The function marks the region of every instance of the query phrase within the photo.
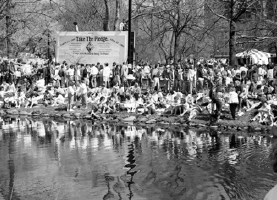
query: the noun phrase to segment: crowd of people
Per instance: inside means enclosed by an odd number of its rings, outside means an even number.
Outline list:
[[[36,105],[52,106],[67,105],[67,111],[73,111],[77,108],[86,108],[91,104],[89,108],[93,118],[99,118],[101,113],[114,113],[124,111],[148,114],[160,113],[164,115],[175,115],[186,116],[189,120],[194,118],[204,110],[210,113],[216,121],[221,120],[223,112],[229,112],[233,120],[249,111],[255,111],[252,121],[256,120],[263,124],[274,125],[275,121],[275,112],[274,107],[277,103],[277,68],[273,65],[260,65],[256,64],[232,67],[219,60],[200,61],[188,60],[182,63],[170,64],[156,64],[144,63],[133,65],[114,63],[110,65],[106,63],[84,64],[79,63],[75,64],[48,62],[41,64],[16,60],[3,59],[0,64],[0,106],[4,108],[32,107]]]

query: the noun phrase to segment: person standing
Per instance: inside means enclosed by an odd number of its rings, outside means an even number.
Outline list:
[[[18,67],[14,74],[15,76],[15,83],[17,86],[20,82],[21,78],[21,69]]]
[[[123,64],[121,68],[121,83],[124,88],[126,86],[127,88],[129,84],[128,83],[128,70],[129,70],[127,65],[124,63]]]
[[[170,90],[170,67],[171,66],[167,65],[165,70],[164,70],[162,75],[165,82],[165,86],[164,90],[167,94]]]
[[[103,65],[100,65],[98,69],[99,69],[99,86],[102,87],[103,85]]]
[[[169,74],[169,83],[170,81],[169,85],[170,84],[169,88],[170,90],[174,90],[175,76],[175,72],[174,65],[171,65],[170,71]]]
[[[81,71],[81,65],[77,65],[75,68],[74,72],[75,80],[78,84],[79,83],[81,79],[81,73],[82,69]]]
[[[91,82],[92,88],[98,87],[97,86],[97,76],[99,73],[99,71],[97,67],[93,64],[91,70]]]
[[[239,98],[238,94],[233,86],[231,89],[230,87],[229,98],[229,106],[231,115],[233,120],[235,120],[236,116],[236,110],[239,103]]]
[[[144,76],[147,80],[147,82],[148,80],[147,85],[150,89],[152,86],[151,71],[151,69],[149,65],[147,63],[144,67],[143,71],[144,75]]]
[[[111,71],[111,70],[108,63],[105,63],[105,66],[103,70],[103,78],[104,86],[107,88],[109,88],[109,82]]]
[[[68,85],[68,90],[67,88],[68,96],[68,102],[67,111],[75,111],[71,108],[73,108],[74,98],[75,93],[75,89],[74,85],[72,81],[70,81]]]
[[[154,85],[154,90],[159,91],[160,87],[160,79],[159,81],[160,77],[160,73],[158,67],[158,65],[155,65],[153,70],[152,71],[152,75],[151,73],[152,77],[152,79],[154,80],[153,87]]]
[[[202,91],[203,89],[204,84],[204,80],[203,76],[204,76],[203,68],[203,64],[199,64],[197,70],[196,74],[199,85],[198,89],[197,87],[198,91]]]
[[[87,79],[88,73],[88,69],[87,71],[88,65],[85,66],[84,64],[81,64],[81,79]]]
[[[189,82],[189,94],[192,94],[193,88],[195,88],[196,73],[192,64],[191,64],[189,68],[187,77]]]
[[[60,78],[60,85],[63,89],[65,86],[65,76],[64,65],[62,65],[58,73],[58,74]]]
[[[209,89],[210,87],[209,96],[212,101],[212,103],[216,105],[216,109],[214,115],[215,116],[215,120],[218,121],[220,119],[222,108],[222,102],[219,97],[218,94],[220,91],[221,90],[217,87],[216,86],[209,78],[205,77],[204,77],[209,83]]]
[[[68,74],[69,80],[73,81],[74,79],[74,65],[70,65],[69,69],[68,70]]]
[[[183,92],[183,86],[182,88],[183,84],[183,70],[180,65],[179,67],[178,65],[177,69],[176,84],[176,89],[175,87],[176,92]]]
[[[113,86],[117,85],[121,85],[120,74],[120,66],[118,65],[117,64],[113,71]]]

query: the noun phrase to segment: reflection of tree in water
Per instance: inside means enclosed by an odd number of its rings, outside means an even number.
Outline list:
[[[133,180],[134,176],[137,172],[138,171],[132,171],[136,166],[135,161],[134,148],[134,144],[132,141],[132,143],[128,145],[128,151],[129,149],[128,153],[127,158],[128,165],[127,163],[124,167],[130,170],[127,171],[127,175],[131,176],[130,177],[129,181],[127,181],[127,183],[129,191],[129,199],[131,200],[133,196],[132,188],[132,184],[134,184]]]
[[[234,152],[243,150],[243,158],[248,150],[248,146],[242,144],[250,142],[254,147],[264,145],[257,141],[258,138],[247,137],[243,138],[237,134],[227,135],[220,133],[215,129],[203,129],[203,134],[199,131],[179,130],[163,129],[150,127],[143,129],[143,134],[138,134],[138,126],[129,131],[127,126],[101,125],[103,124],[92,125],[88,128],[88,122],[79,121],[69,122],[58,122],[65,125],[62,131],[58,132],[54,123],[50,120],[39,120],[43,123],[45,130],[45,136],[39,136],[38,125],[34,119],[28,123],[26,119],[26,125],[27,133],[20,131],[23,134],[32,134],[32,145],[44,145],[53,142],[53,146],[55,150],[63,144],[64,150],[70,149],[69,142],[74,143],[74,154],[71,153],[69,159],[76,159],[77,163],[75,167],[75,177],[79,176],[79,171],[86,170],[81,167],[87,164],[90,166],[96,162],[102,162],[102,159],[95,161],[93,156],[96,151],[95,157],[103,155],[96,154],[97,149],[102,150],[101,146],[105,141],[110,140],[108,144],[113,147],[112,151],[116,153],[120,159],[122,155],[126,155],[126,163],[125,168],[129,171],[114,174],[96,171],[95,183],[97,183],[97,176],[104,176],[108,189],[107,194],[102,198],[107,199],[115,198],[124,199],[123,194],[128,193],[129,199],[135,199],[134,194],[140,186],[147,186],[146,190],[152,187],[163,192],[165,187],[164,195],[174,195],[174,197],[183,194],[185,189],[188,188],[187,183],[189,179],[195,178],[194,173],[199,167],[207,172],[216,173],[220,175],[224,174],[224,178],[220,179],[223,183],[227,185],[225,189],[228,194],[237,191],[242,191],[238,188],[229,188],[234,182],[245,183],[237,178],[242,175],[242,170],[238,171],[235,169],[234,164],[230,163],[230,155]],[[0,194],[1,192],[6,200],[12,195],[13,199],[18,199],[19,192],[19,188],[14,188],[15,173],[17,160],[14,160],[14,155],[10,153],[10,160],[4,164],[9,167],[6,180],[2,189],[1,183],[4,178],[0,179]],[[20,135],[18,127],[8,132],[4,132],[3,137],[7,143],[6,156],[9,152],[17,151],[16,134]],[[66,139],[61,143],[56,141],[60,139],[59,133],[64,134]],[[86,154],[88,163],[82,159],[84,152]],[[151,163],[148,167],[150,154],[156,157],[151,159]],[[241,164],[238,158],[234,157],[237,164]],[[53,149],[47,147],[50,156]],[[108,157],[104,163],[110,162]],[[138,173],[134,170],[139,170],[143,173]],[[187,176],[189,169],[192,173]],[[14,121],[7,121],[8,125]],[[103,147],[108,147],[105,142]],[[189,163],[192,167],[186,167]],[[86,147],[86,151],[81,150]],[[253,153],[251,148],[249,153]],[[120,166],[125,165],[120,162]],[[138,183],[138,188],[134,186]]]
[[[15,179],[15,155],[16,139],[17,133],[15,132],[17,127],[12,127],[18,123],[16,123],[16,119],[10,118],[7,119],[5,119],[4,123],[9,125],[8,127],[8,134],[4,134],[3,137],[4,143],[7,143],[8,141],[7,147],[8,145],[8,165],[7,167],[9,171],[9,178],[8,191],[5,190],[5,180],[2,181],[4,182],[0,182],[0,191],[2,196],[6,199],[12,199],[16,200],[19,199],[19,198],[16,193],[16,188],[14,187]]]
[[[107,194],[104,195],[103,200],[114,199],[115,195],[111,192],[110,183],[111,182],[115,181],[114,180],[114,177],[113,176],[109,176],[109,175],[107,172],[105,175],[104,173],[106,183],[107,183],[108,190]]]

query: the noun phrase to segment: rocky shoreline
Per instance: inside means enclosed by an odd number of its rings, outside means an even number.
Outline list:
[[[250,116],[246,114],[236,120],[232,120],[228,119],[228,114],[223,114],[223,119],[215,123],[211,127],[210,122],[210,114],[200,114],[188,124],[187,121],[184,117],[176,116],[162,116],[158,114],[152,115],[145,115],[133,113],[123,112],[119,113],[111,114],[105,114],[99,115],[104,118],[101,120],[93,120],[96,124],[99,123],[131,124],[138,125],[150,126],[173,127],[188,127],[199,128],[204,127],[214,128],[218,130],[225,131],[231,130],[236,131],[259,132],[266,134],[271,134],[275,135],[275,133],[271,131],[272,127],[262,125],[257,122],[249,122]],[[77,109],[73,112],[67,112],[65,107],[49,107],[39,106],[32,108],[22,108],[14,109],[0,110],[0,116],[5,117],[28,117],[51,118],[57,118],[65,120],[63,121],[83,119],[84,120],[92,120],[88,109],[81,108]]]

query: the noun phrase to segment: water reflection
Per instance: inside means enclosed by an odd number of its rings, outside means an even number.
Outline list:
[[[274,178],[268,158],[271,148],[271,138],[246,134],[231,133],[226,134],[220,133],[215,129],[191,130],[184,129],[172,130],[164,128],[125,126],[102,124],[95,124],[85,121],[57,121],[46,119],[14,118],[0,118],[0,199],[152,199],[262,199],[264,195],[274,184]]]

